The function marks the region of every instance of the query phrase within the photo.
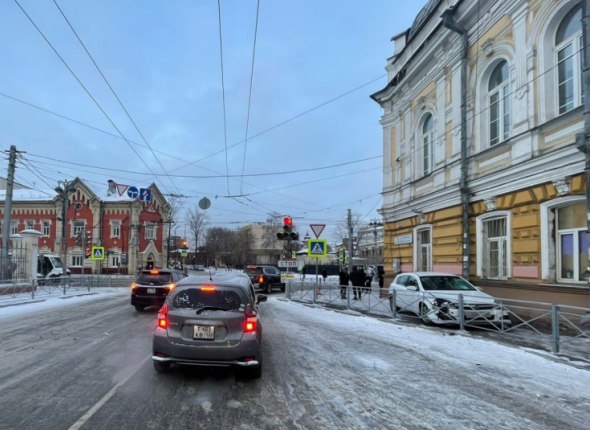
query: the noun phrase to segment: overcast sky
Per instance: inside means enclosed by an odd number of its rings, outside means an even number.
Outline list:
[[[0,148],[7,151],[12,144],[22,153],[17,166],[16,181],[37,189],[53,189],[59,180],[80,178],[96,189],[107,189],[107,181],[143,187],[155,182],[165,196],[180,195],[184,208],[195,208],[204,196],[212,201],[207,211],[209,224],[232,228],[265,220],[271,215],[291,215],[300,234],[310,233],[309,224],[327,224],[323,237],[330,239],[338,225],[344,225],[349,208],[366,222],[377,217],[382,203],[382,150],[381,108],[368,96],[386,85],[385,64],[394,51],[390,37],[408,28],[425,1],[373,0],[362,2],[350,0],[221,0],[220,19],[217,0],[5,0],[0,3]],[[184,234],[182,218],[177,234]]]

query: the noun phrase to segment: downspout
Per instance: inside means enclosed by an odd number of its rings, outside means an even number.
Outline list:
[[[447,28],[461,36],[462,42],[461,71],[461,155],[460,186],[462,209],[463,250],[462,273],[463,277],[469,280],[470,268],[470,246],[469,223],[469,189],[467,183],[468,170],[467,147],[467,105],[466,101],[467,97],[467,66],[468,44],[468,34],[467,30],[458,24],[454,19],[455,7],[451,7],[443,12],[441,16],[443,25]]]

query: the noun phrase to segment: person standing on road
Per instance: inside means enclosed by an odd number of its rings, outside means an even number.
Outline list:
[[[328,273],[327,275],[327,271],[328,270],[324,269],[322,271],[323,282],[325,283],[327,279]]]
[[[366,277],[365,273],[362,269],[358,269],[357,266],[353,266],[353,270],[350,276],[350,282],[352,283],[354,296],[353,300],[361,299],[362,289],[365,285]]]
[[[339,283],[340,287],[341,299],[346,299],[347,295],[347,289],[349,284],[350,278],[349,273],[348,275],[348,270],[345,266],[340,270],[339,275]]]
[[[375,274],[374,267],[372,266],[368,266],[367,271],[366,277],[366,281],[365,285],[370,291],[371,287],[372,281]]]

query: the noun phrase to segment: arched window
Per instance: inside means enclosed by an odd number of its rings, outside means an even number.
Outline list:
[[[426,175],[432,172],[433,158],[433,118],[431,114],[427,114],[423,120],[422,129],[422,146],[423,174]]]
[[[581,6],[577,6],[568,13],[561,22],[557,30],[555,40],[555,46],[557,70],[558,108],[559,114],[567,112],[581,104],[582,95],[581,76],[581,49],[582,45]]]
[[[489,121],[489,141],[491,147],[509,138],[510,132],[510,114],[509,91],[509,74],[508,63],[503,59],[494,69],[490,77],[488,85]]]

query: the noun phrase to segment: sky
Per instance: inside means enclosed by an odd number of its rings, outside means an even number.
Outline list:
[[[386,85],[385,63],[393,53],[391,36],[407,29],[426,1],[372,0],[365,2],[349,0],[271,0],[6,0],[0,3],[0,149],[6,151],[14,144],[19,152],[15,181],[39,190],[51,190],[61,181],[78,177],[96,189],[107,188],[107,181],[140,187],[155,183],[167,199],[175,197],[182,205],[177,234],[182,234],[186,209],[196,209],[204,196],[212,202],[207,212],[208,225],[232,228],[289,214],[300,234],[310,233],[309,224],[326,224],[323,237],[328,238],[345,225],[348,208],[365,223],[380,218],[377,210],[381,207],[383,138],[379,121],[383,111],[369,96]]]

